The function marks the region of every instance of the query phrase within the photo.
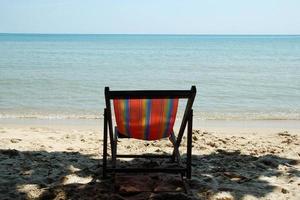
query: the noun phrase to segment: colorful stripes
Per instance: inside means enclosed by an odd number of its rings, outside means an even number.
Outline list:
[[[176,117],[177,110],[178,104],[178,99],[115,99],[113,102],[116,119],[117,127],[119,132],[129,137],[138,139],[149,140],[155,140],[167,137],[169,136],[173,128]]]

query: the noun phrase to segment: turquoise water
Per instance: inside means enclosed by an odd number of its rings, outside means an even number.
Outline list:
[[[300,119],[300,36],[232,36],[156,35],[46,35],[24,34],[0,34],[0,118],[100,118],[104,107],[103,88],[108,85],[113,89],[189,89],[191,85],[196,85],[198,90],[194,108],[196,117],[203,119]]]

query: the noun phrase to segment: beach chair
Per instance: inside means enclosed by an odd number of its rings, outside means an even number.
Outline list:
[[[105,178],[109,172],[113,174],[120,173],[164,173],[181,174],[182,178],[191,179],[192,135],[193,112],[192,107],[196,93],[196,87],[192,86],[190,90],[150,90],[128,91],[111,91],[109,87],[105,87],[105,95],[106,107],[104,110],[104,122],[103,145],[103,177]],[[117,154],[117,142],[119,138],[133,138],[143,140],[159,140],[168,137],[174,148],[170,154],[144,154],[140,155],[122,154]],[[149,168],[145,167],[135,168],[123,168],[117,167],[116,158],[160,158],[169,159],[175,163],[175,167],[161,167]],[[179,99],[186,99],[186,105],[182,120],[177,136],[175,136],[173,129],[177,111]],[[182,164],[179,152],[179,148],[186,128],[187,126],[187,131],[186,160],[185,165]],[[108,140],[108,136],[110,140],[111,156],[111,163],[108,167]],[[111,105],[113,103],[114,111],[115,127],[113,130],[113,121]]]

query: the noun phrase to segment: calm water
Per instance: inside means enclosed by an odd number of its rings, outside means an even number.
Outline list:
[[[194,108],[196,117],[203,119],[300,119],[300,36],[196,36],[174,35],[44,35],[0,34],[0,118],[36,117],[41,118],[100,118],[104,106],[103,91],[104,86],[109,86],[113,89],[189,89],[192,84],[197,86],[198,92]]]

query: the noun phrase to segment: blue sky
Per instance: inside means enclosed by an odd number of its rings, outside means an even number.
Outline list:
[[[179,34],[300,34],[300,0],[105,0],[0,0],[0,32],[29,33],[118,33]]]

